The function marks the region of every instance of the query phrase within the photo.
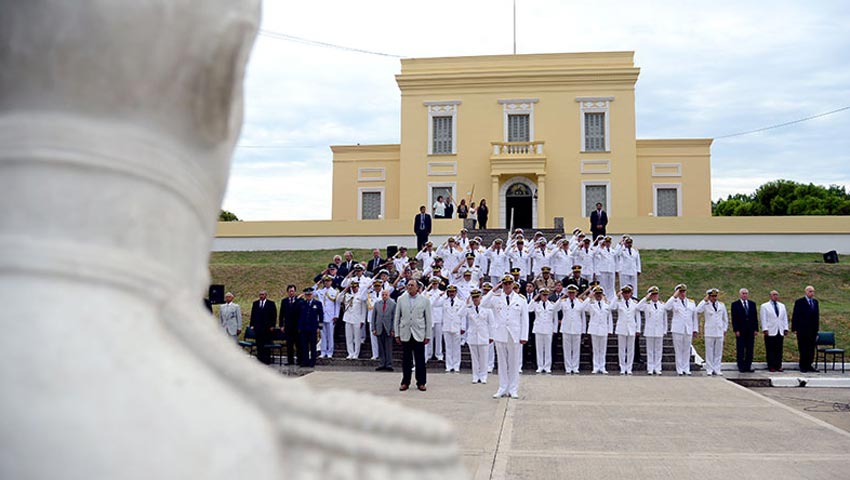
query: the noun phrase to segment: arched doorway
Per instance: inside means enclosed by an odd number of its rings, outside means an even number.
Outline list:
[[[533,228],[533,190],[526,184],[517,182],[509,185],[505,193],[506,221],[506,227],[513,226],[513,228]]]

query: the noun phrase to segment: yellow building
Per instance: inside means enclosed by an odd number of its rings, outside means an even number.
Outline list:
[[[586,218],[597,201],[602,203],[613,221],[655,216],[710,217],[710,139],[635,139],[635,86],[640,70],[634,66],[633,52],[602,52],[596,53],[509,55],[408,59],[401,61],[401,73],[395,77],[401,91],[401,145],[333,146],[333,192],[332,221],[338,225],[359,221],[395,223],[413,218],[421,205],[432,206],[438,195],[451,195],[455,201],[485,198],[490,208],[489,227],[552,227],[554,217],[565,217],[567,226],[580,225],[586,229]]]

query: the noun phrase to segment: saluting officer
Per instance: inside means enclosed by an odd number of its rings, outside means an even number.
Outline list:
[[[687,284],[678,284],[675,288],[675,292],[666,303],[665,310],[673,312],[671,327],[675,353],[677,374],[691,376],[690,361],[692,339],[698,335],[699,329],[696,307],[693,301],[687,298]]]
[[[562,317],[559,330],[562,335],[562,339],[565,371],[568,374],[579,374],[581,336],[587,333],[587,326],[585,320],[584,310],[587,304],[580,298],[577,297],[578,291],[578,287],[571,283],[567,288],[567,297],[559,299],[558,306],[562,313]]]
[[[616,310],[618,315],[615,332],[618,337],[618,355],[620,375],[632,375],[632,370],[634,359],[636,341],[636,337],[640,335],[641,329],[640,316],[637,307],[638,302],[631,298],[632,294],[632,287],[626,284],[618,294],[611,306],[612,311]]]
[[[466,307],[464,326],[467,336],[467,344],[469,348],[472,361],[472,383],[487,383],[488,373],[488,346],[494,344],[493,336],[491,332],[493,327],[493,317],[491,309],[481,306],[482,292],[475,288],[470,294],[472,303]]]
[[[668,323],[667,311],[665,308],[665,302],[659,300],[659,290],[657,286],[651,286],[647,291],[647,295],[638,304],[638,308],[644,312],[645,323],[643,330],[643,335],[645,339],[647,356],[647,373],[651,375],[655,374],[662,375],[663,337],[669,332]]]
[[[613,322],[610,312],[610,306],[604,296],[604,292],[603,288],[597,285],[593,290],[593,297],[589,298],[585,301],[585,311],[589,313],[589,317],[587,332],[591,337],[593,360],[593,373],[598,374],[607,374],[606,361],[608,335],[613,334]]]
[[[725,333],[728,328],[728,318],[726,309],[724,304],[718,301],[719,290],[715,288],[707,289],[705,298],[698,304],[696,312],[704,315],[705,358],[706,370],[707,375],[722,375],[721,368],[721,363]]]
[[[463,311],[466,303],[457,297],[457,288],[454,284],[448,286],[445,296],[441,301],[442,305],[443,334],[445,341],[445,348],[446,372],[454,372],[459,373],[461,360],[461,336],[465,331],[463,324]]]
[[[514,292],[514,278],[507,274],[502,280],[487,296],[483,302],[492,309],[494,318],[494,326],[492,334],[496,345],[498,361],[499,389],[492,397],[497,398],[509,395],[513,399],[518,399],[519,374],[522,346],[528,341],[528,304],[520,295]]]

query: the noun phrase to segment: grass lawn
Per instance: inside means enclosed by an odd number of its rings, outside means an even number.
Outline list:
[[[737,298],[737,291],[744,286],[750,290],[750,298],[758,304],[768,301],[768,292],[773,289],[779,291],[781,301],[786,304],[790,316],[794,300],[802,296],[805,285],[814,285],[821,307],[821,331],[835,331],[839,348],[850,349],[850,267],[847,263],[825,264],[819,254],[799,253],[642,250],[642,272],[638,288],[643,293],[649,285],[658,285],[662,292],[661,299],[668,299],[675,284],[685,282],[690,288],[689,296],[697,302],[702,298],[705,290],[714,286],[721,290],[720,300],[728,305]],[[284,296],[286,284],[296,284],[300,289],[312,283],[313,276],[325,268],[334,255],[342,253],[333,249],[309,251],[237,252],[213,252],[210,261],[210,271],[214,283],[224,284],[227,290],[234,293],[236,300],[243,308],[244,323],[248,322],[251,304],[260,290],[268,290],[270,298],[277,301]],[[735,361],[734,333],[729,330],[725,344],[724,361]],[[785,343],[785,360],[797,360],[797,345],[791,333]],[[371,250],[354,250],[355,259],[364,261],[371,257]],[[764,343],[756,340],[756,361],[764,361]],[[701,337],[695,342],[699,353],[704,354],[703,341]]]

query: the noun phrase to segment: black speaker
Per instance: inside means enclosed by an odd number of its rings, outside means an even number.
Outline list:
[[[209,294],[208,298],[212,304],[224,304],[225,285],[215,284],[209,286]]]
[[[386,248],[386,258],[391,258],[398,253],[398,246],[394,245],[388,245]]]
[[[823,254],[823,258],[825,263],[839,263],[838,253],[834,250],[828,252]]]

